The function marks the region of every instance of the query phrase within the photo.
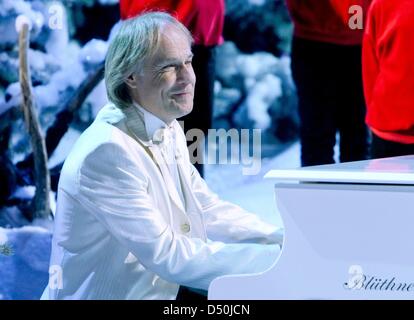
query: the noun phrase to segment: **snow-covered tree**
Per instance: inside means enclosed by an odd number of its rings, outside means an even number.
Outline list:
[[[108,4],[116,4],[116,1],[53,1],[33,0],[29,1],[17,0],[5,0],[0,3],[0,32],[5,36],[0,38],[0,141],[2,148],[0,152],[1,163],[0,174],[1,187],[0,198],[0,207],[11,200],[11,205],[16,204],[17,199],[13,199],[13,194],[19,186],[32,185],[36,182],[33,168],[34,160],[29,142],[29,136],[26,132],[20,107],[22,103],[21,84],[19,80],[19,56],[17,27],[23,18],[30,26],[30,44],[27,58],[33,86],[33,100],[37,106],[40,124],[45,137],[48,156],[52,156],[62,137],[71,125],[85,126],[92,121],[97,111],[106,101],[106,96],[102,82],[103,70],[103,62],[107,48],[106,40],[92,39],[83,45],[72,37],[76,28],[75,19],[81,12],[82,6],[92,6],[96,3]],[[21,201],[17,203],[28,218],[32,218],[33,208]],[[56,188],[61,163],[52,169],[52,188]]]

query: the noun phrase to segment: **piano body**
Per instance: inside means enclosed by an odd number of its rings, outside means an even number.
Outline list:
[[[211,284],[209,290],[209,299],[343,299],[414,299],[414,156],[398,157],[310,167],[291,170],[273,170],[267,173],[265,178],[275,180],[275,199],[285,227],[284,243],[280,255],[271,268],[259,274],[226,276],[215,279]]]

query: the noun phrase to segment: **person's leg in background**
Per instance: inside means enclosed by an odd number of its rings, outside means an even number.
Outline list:
[[[334,147],[336,139],[335,106],[335,101],[332,90],[335,88],[335,79],[331,79],[331,75],[336,73],[332,69],[335,64],[331,62],[330,52],[332,45],[320,42],[305,40],[294,37],[292,44],[292,74],[296,85],[299,102],[300,130],[301,152],[301,162],[302,166],[318,165],[334,163]]]
[[[366,110],[363,92],[361,57],[361,46],[338,46],[337,54],[338,58],[341,77],[341,83],[339,87],[338,102],[339,110],[338,108],[337,120],[339,128],[340,138],[340,162],[364,160],[368,158],[368,130],[365,121],[365,116]]]
[[[192,113],[178,120],[184,121],[184,128],[185,132],[191,129],[197,128],[203,131],[205,137],[207,137],[208,129],[212,128],[212,118],[214,99],[215,60],[215,46],[208,47],[199,45],[195,45],[193,48],[193,53],[194,55],[192,64],[196,75],[196,80],[194,102],[194,107]],[[198,159],[203,159],[203,155],[193,154],[190,153],[190,158],[199,172],[201,176],[204,176],[204,167],[202,163],[194,162]],[[197,140],[199,146],[195,149],[199,151],[204,150],[204,141]],[[195,142],[192,141],[187,141],[188,146],[189,145]]]
[[[404,144],[390,141],[383,139],[372,133],[371,154],[371,158],[373,159],[391,157],[409,155],[414,155],[414,144]]]

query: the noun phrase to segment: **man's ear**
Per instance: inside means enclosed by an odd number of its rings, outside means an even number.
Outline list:
[[[129,88],[134,89],[137,87],[137,77],[135,73],[132,74],[127,78],[125,82]]]

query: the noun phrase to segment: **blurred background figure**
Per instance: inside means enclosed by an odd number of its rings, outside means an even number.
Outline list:
[[[371,158],[378,158],[414,154],[414,69],[413,65],[414,49],[414,43],[412,37],[412,30],[414,30],[414,2],[410,0],[391,1],[383,0],[374,0],[369,11],[363,45],[363,69],[364,87],[367,106],[367,123],[372,133]]]
[[[286,0],[294,25],[294,34],[292,42],[292,73],[297,88],[299,103],[301,154],[301,162],[302,166],[326,164],[334,163],[334,147],[336,143],[336,134],[339,133],[340,162],[353,161],[366,159],[368,151],[367,129],[364,121],[365,115],[365,106],[363,92],[361,69],[361,46],[363,32],[362,28],[353,29],[348,25],[349,15],[349,8],[354,4],[359,2],[364,9],[368,6],[369,1],[363,0],[358,1],[338,0]]]
[[[224,0],[120,0],[121,19],[128,19],[146,11],[163,11],[171,13],[191,31],[194,39],[194,44],[192,49],[194,54],[193,61],[193,66],[196,76],[196,82],[193,112],[179,120],[184,121],[184,129],[186,133],[192,129],[200,129],[206,137],[208,131],[212,126],[212,118],[214,95],[215,63],[215,47],[223,42],[222,32],[224,23],[225,7]],[[199,154],[204,148],[204,142],[194,137],[188,141],[190,157],[200,174],[204,177],[203,158],[203,154]]]

